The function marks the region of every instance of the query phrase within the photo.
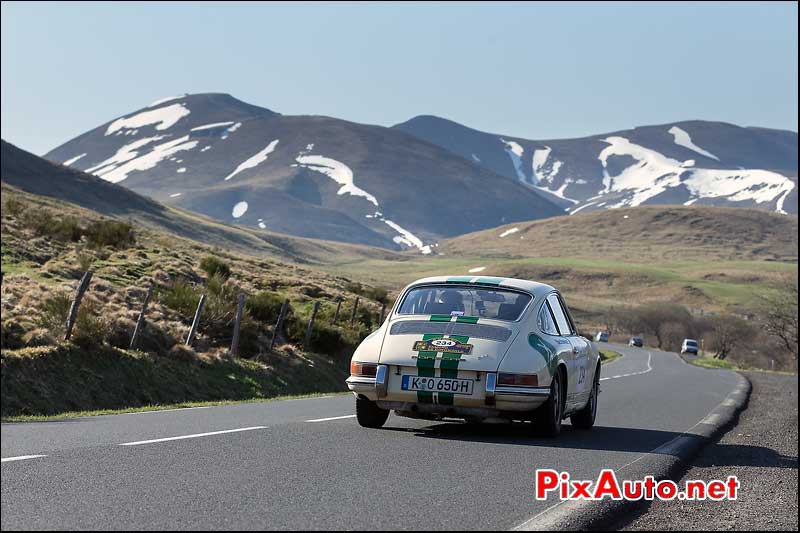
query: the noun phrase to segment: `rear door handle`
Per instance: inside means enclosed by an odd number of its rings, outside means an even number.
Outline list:
[[[580,352],[579,351],[577,347],[573,347],[572,349],[572,353],[576,355]]]

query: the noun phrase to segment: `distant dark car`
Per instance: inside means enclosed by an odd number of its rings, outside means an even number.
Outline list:
[[[637,347],[643,347],[643,340],[639,337],[632,337],[629,341],[628,345],[630,346]]]
[[[681,353],[690,353],[694,355],[698,355],[699,348],[697,340],[691,339],[684,339],[681,349]]]
[[[598,332],[595,337],[595,342],[608,342],[609,340],[609,336],[607,332]]]

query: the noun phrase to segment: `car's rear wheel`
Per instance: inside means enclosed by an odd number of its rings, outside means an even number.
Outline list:
[[[600,373],[598,367],[595,372],[591,394],[586,406],[580,411],[570,416],[572,426],[581,429],[590,429],[594,424],[596,417],[598,395],[599,393],[599,381]]]
[[[379,407],[373,402],[365,398],[358,397],[356,400],[356,417],[358,422],[362,427],[373,428],[381,428],[385,423],[388,418],[390,411]]]
[[[563,398],[562,373],[557,370],[552,379],[550,394],[548,400],[534,412],[533,428],[536,434],[547,437],[557,437],[560,433],[563,408]]]

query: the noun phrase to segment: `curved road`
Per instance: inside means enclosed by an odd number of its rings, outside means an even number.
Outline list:
[[[573,479],[594,479],[602,468],[623,468],[696,425],[738,385],[741,378],[732,372],[703,369],[686,364],[676,354],[611,345],[625,356],[603,367],[598,417],[595,428],[588,432],[573,430],[567,422],[560,438],[553,440],[529,437],[524,424],[472,426],[467,424],[417,421],[391,416],[384,430],[360,429],[353,416],[353,397],[344,396],[94,417],[51,422],[2,424],[2,529],[425,529],[510,529],[524,524],[558,502],[533,499],[533,473],[538,467],[569,471]]]

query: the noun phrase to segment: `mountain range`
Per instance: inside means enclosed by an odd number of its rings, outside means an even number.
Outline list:
[[[394,129],[317,116],[285,116],[249,105],[225,94],[202,94],[163,100],[87,132],[48,153],[46,158],[96,175],[150,197],[222,220],[294,235],[395,248],[416,248],[425,253],[441,238],[508,223],[557,215],[564,211],[525,186],[468,161],[440,147]]]
[[[517,180],[563,206],[569,213],[606,208],[631,207],[646,204],[708,205],[761,208],[781,213],[797,213],[798,136],[796,132],[739,126],[719,122],[689,121],[643,127],[575,139],[537,141],[478,131],[448,120],[432,116],[419,116],[394,127],[444,148],[510,179]]]
[[[287,116],[237,100],[228,94],[197,94],[165,98],[108,122],[69,141],[46,154],[46,159],[96,175],[166,204],[193,211],[227,222],[291,235],[431,253],[442,239],[506,224],[598,209],[649,204],[719,205],[761,208],[777,212],[797,213],[797,133],[698,121],[643,127],[578,139],[535,141],[506,135],[485,133],[442,118],[422,115],[390,128],[360,124],[325,116]]]

